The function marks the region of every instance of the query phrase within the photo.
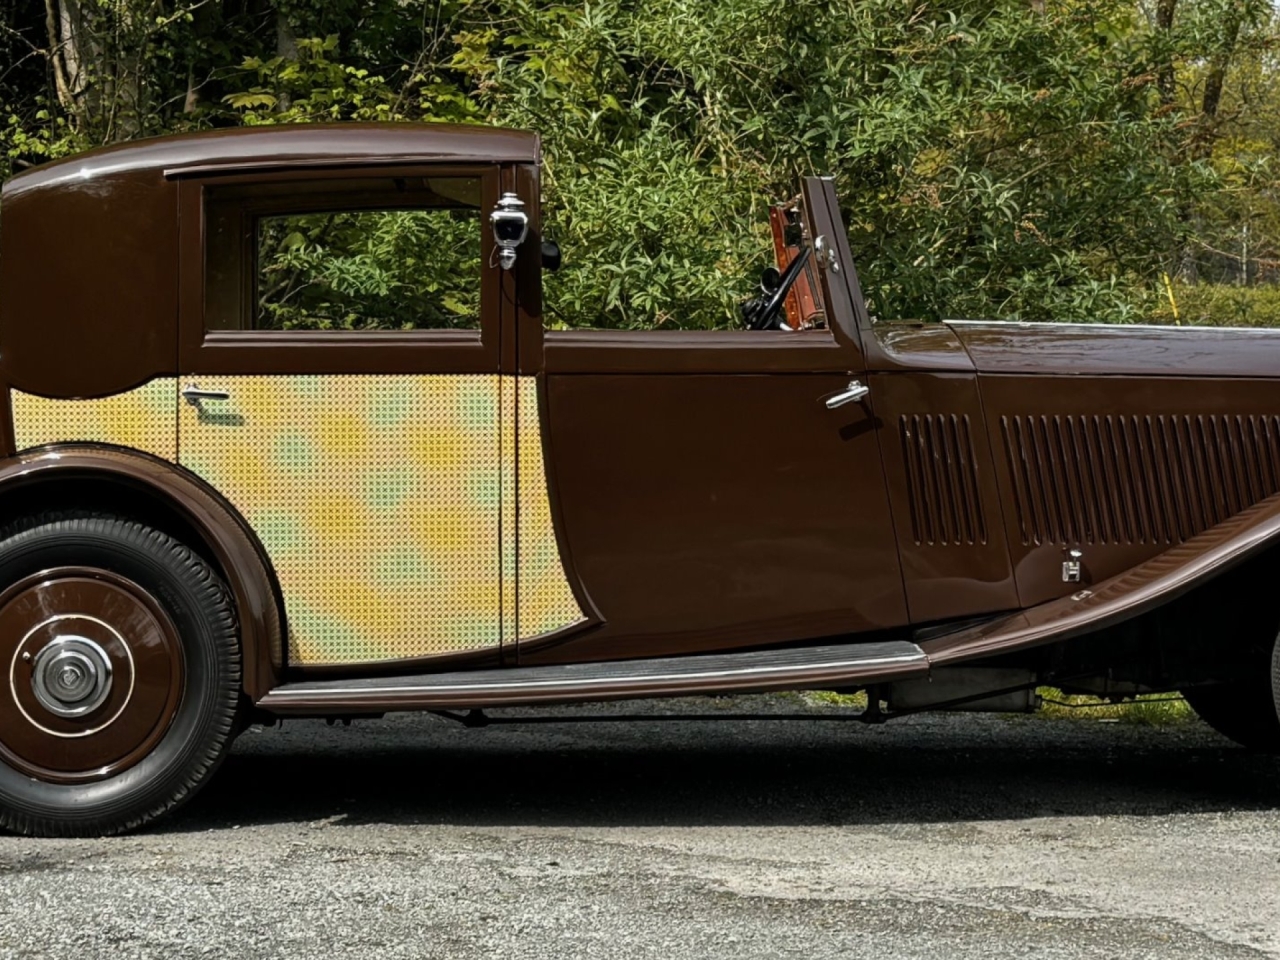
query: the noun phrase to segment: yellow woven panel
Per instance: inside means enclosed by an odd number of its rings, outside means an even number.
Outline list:
[[[514,410],[504,414],[499,376],[436,376],[199,377],[200,388],[230,392],[230,401],[204,400],[198,408],[183,403],[180,414],[181,462],[207,480],[242,511],[265,545],[281,582],[289,624],[289,659],[296,664],[352,664],[496,648],[503,638],[503,596],[514,597],[513,571],[503,578],[503,425],[514,426]],[[528,535],[547,540],[559,566],[546,500],[545,478],[537,474],[547,526]]]
[[[504,588],[501,593],[501,620],[503,637],[509,641],[519,636],[517,601],[518,520],[517,491],[517,441],[515,429],[517,388],[513,377],[500,378],[500,416],[498,428],[500,459],[501,507],[499,522],[501,574]]]
[[[507,395],[515,394],[518,454],[518,517],[517,572],[518,618],[516,636],[523,640],[555,632],[583,620],[584,615],[567,581],[557,543],[550,506],[543,453],[536,381],[532,378],[507,378],[504,385]],[[504,404],[504,413],[510,408]]]
[[[102,442],[138,449],[169,460],[176,460],[177,428],[177,386],[174,378],[155,379],[133,390],[100,399],[48,399],[12,389],[11,398],[16,446],[19,451],[54,442]]]

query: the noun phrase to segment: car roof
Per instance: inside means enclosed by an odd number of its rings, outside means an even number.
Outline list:
[[[2,189],[6,198],[35,189],[53,187],[63,182],[91,180],[103,176],[153,173],[168,178],[225,171],[316,166],[321,167],[376,163],[456,162],[537,163],[540,155],[538,135],[529,131],[474,125],[425,123],[338,123],[334,124],[287,124],[223,129],[145,139],[105,147],[34,168],[11,179]]]

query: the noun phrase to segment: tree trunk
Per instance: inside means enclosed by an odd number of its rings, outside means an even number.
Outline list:
[[[299,54],[295,30],[283,10],[278,10],[276,19],[277,37],[277,55],[288,61],[297,61]],[[286,90],[278,90],[277,108],[278,112],[287,112],[292,105],[292,99],[290,93]]]
[[[71,93],[66,64],[66,53],[61,44],[58,13],[53,0],[45,0],[46,28],[48,47],[47,57],[54,81],[57,98],[63,109],[70,113],[74,113],[74,98]]]
[[[1175,77],[1171,36],[1176,10],[1177,0],[1159,0],[1156,11],[1156,27],[1167,45],[1166,52],[1159,65],[1157,72],[1157,86],[1162,106],[1173,105],[1175,94]]]
[[[1239,35],[1241,24],[1239,18],[1232,18],[1227,25],[1227,34],[1224,38],[1224,47],[1212,58],[1205,80],[1205,85],[1202,100],[1202,117],[1210,121],[1216,120],[1221,101],[1226,75]]]
[[[46,22],[50,44],[48,59],[58,97],[75,130],[96,143],[113,139],[114,115],[118,107],[118,58],[112,52],[112,29],[122,12],[119,5],[101,4],[92,0],[45,0]],[[137,111],[136,96],[129,97],[131,110]]]
[[[117,0],[116,6],[118,35],[121,39],[113,51],[111,68],[114,79],[114,96],[109,108],[108,141],[119,141],[133,139],[141,134],[146,113],[146,94],[145,73],[147,68],[145,46],[142,41],[148,30],[145,8],[140,0]]]

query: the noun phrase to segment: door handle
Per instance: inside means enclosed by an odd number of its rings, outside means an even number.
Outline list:
[[[180,394],[182,398],[192,405],[197,405],[203,400],[211,400],[224,401],[230,399],[230,393],[226,391],[202,389],[196,384],[192,383],[183,388]]]
[[[851,380],[845,390],[825,399],[825,406],[829,409],[835,409],[848,403],[862,400],[870,393],[869,387],[856,380]]]

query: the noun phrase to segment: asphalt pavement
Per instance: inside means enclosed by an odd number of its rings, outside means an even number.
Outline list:
[[[1030,717],[927,715],[870,727],[792,696],[678,701],[556,710],[566,720],[624,709],[677,720],[594,723],[562,722],[468,728],[439,718],[409,715],[334,727],[307,720],[244,734],[211,785],[182,811],[147,832],[110,840],[50,841],[0,836],[0,958],[445,958],[938,958],[1280,958],[1280,758],[1250,755],[1196,721],[1159,727]],[[747,719],[742,713],[806,713],[802,719]]]

